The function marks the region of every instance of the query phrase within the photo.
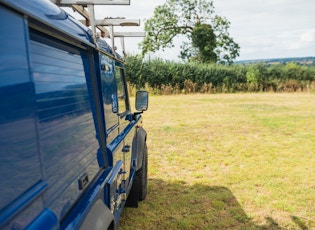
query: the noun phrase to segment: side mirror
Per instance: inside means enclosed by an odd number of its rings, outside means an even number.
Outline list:
[[[137,111],[141,111],[142,112],[147,110],[148,108],[148,92],[144,90],[141,90],[136,92],[136,101],[135,106]]]

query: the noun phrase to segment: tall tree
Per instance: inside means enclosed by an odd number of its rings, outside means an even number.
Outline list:
[[[189,42],[185,42],[181,45],[181,49],[180,57],[183,59],[194,60],[202,62],[210,62],[215,63],[219,62],[224,63],[232,63],[234,59],[238,56],[240,48],[238,44],[234,42],[233,38],[229,34],[230,22],[225,18],[214,14],[214,6],[212,0],[166,0],[166,3],[155,8],[154,16],[149,19],[145,22],[145,30],[147,34],[141,45],[143,54],[151,51],[152,52],[162,49],[174,47],[174,38],[179,35],[185,35],[188,39]]]
[[[192,45],[192,47],[196,48],[198,52],[196,57],[198,61],[204,62],[208,62],[213,63],[217,62],[218,58],[217,54],[215,53],[216,45],[216,38],[215,34],[211,25],[205,24],[197,24],[194,28],[191,35]]]

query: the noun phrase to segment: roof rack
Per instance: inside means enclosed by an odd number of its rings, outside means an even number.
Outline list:
[[[50,0],[54,3],[60,6],[73,5],[110,5],[130,5],[130,0],[87,0],[83,1],[77,0]]]
[[[140,19],[111,18],[95,19],[94,5],[130,5],[130,0],[87,0],[83,1],[77,0],[50,0],[55,4],[62,7],[71,7],[74,11],[78,13],[86,19],[80,21],[87,26],[91,26],[93,37],[94,43],[97,44],[97,40],[99,37],[106,38],[110,38],[111,40],[113,52],[116,56],[114,38],[116,37],[120,37],[122,50],[124,56],[126,56],[124,40],[124,37],[144,37],[146,32],[114,32],[114,26],[140,26]],[[96,28],[100,30],[100,34],[96,34]],[[109,30],[106,28],[108,26]]]

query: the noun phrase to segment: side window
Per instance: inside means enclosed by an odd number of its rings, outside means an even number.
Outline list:
[[[82,172],[86,172],[89,178],[93,179],[100,169],[97,160],[99,145],[97,138],[92,111],[95,104],[94,99],[89,92],[89,77],[91,73],[90,66],[88,60],[88,53],[84,50],[53,38],[51,38],[33,29],[30,29],[30,63],[35,86],[37,115],[38,117],[37,124],[39,143],[41,166],[42,173],[44,176],[44,181],[50,185],[43,198],[43,202],[48,205],[58,216],[62,216],[71,206],[80,195],[82,191],[77,188],[77,179]]]
[[[118,124],[118,119],[117,115],[118,111],[118,101],[116,84],[115,73],[115,68],[114,61],[110,58],[104,54],[100,53],[101,69],[101,84],[102,92],[103,104],[105,115],[105,121],[107,130],[112,128],[116,125]]]
[[[116,82],[117,86],[118,102],[118,112],[121,114],[125,112],[127,110],[126,97],[125,87],[122,69],[118,67],[116,67]]]

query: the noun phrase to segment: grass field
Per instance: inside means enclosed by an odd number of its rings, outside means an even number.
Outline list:
[[[149,173],[148,195],[145,201],[141,202],[138,209],[127,208],[123,212],[120,222],[120,229],[304,229],[315,229],[315,94],[218,94],[216,95],[195,95],[151,96],[148,111],[144,113],[144,125],[148,133]]]

